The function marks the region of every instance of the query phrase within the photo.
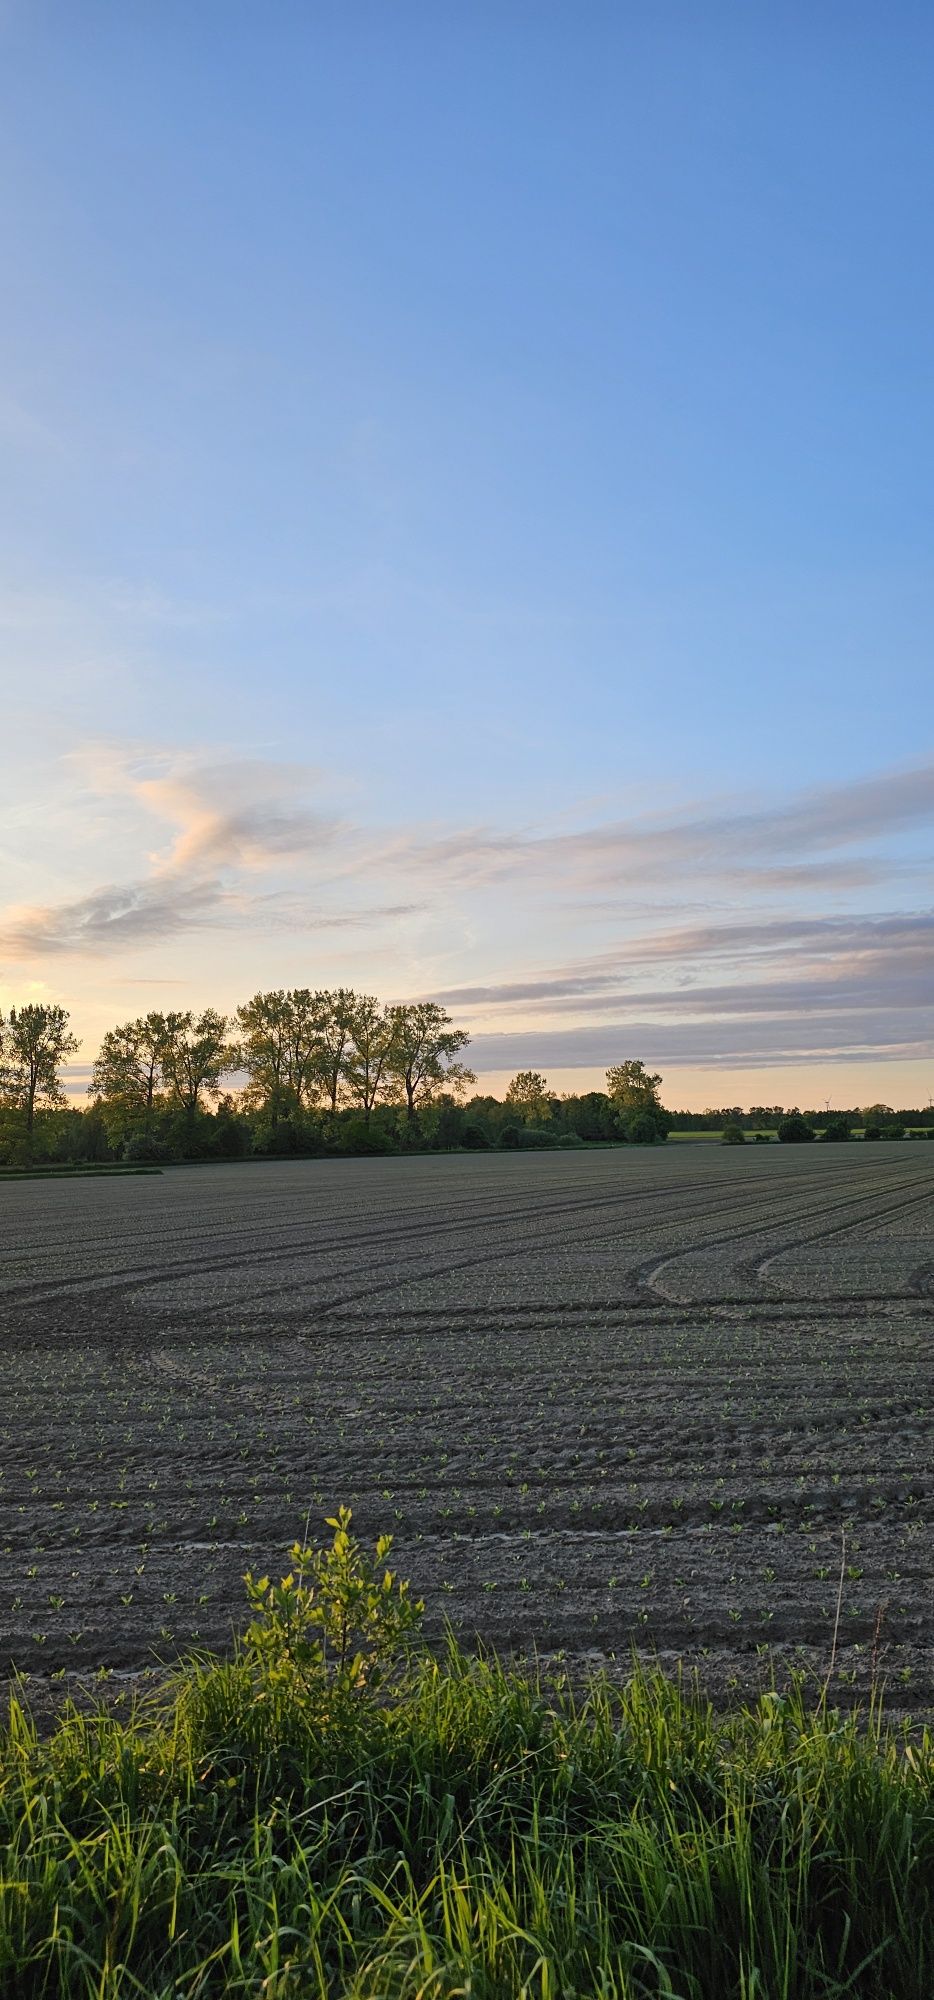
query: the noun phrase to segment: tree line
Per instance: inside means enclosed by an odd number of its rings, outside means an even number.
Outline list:
[[[781,1105],[752,1106],[747,1110],[740,1106],[709,1107],[702,1111],[675,1111],[669,1114],[673,1131],[723,1132],[739,1130],[744,1135],[778,1133],[789,1124],[808,1129],[811,1135],[841,1139],[860,1129],[868,1136],[899,1137],[911,1130],[934,1130],[934,1107],[896,1109],[881,1101],[866,1106],[837,1109],[829,1106],[800,1110],[797,1106],[787,1108]]]
[[[148,1013],[107,1030],[93,1065],[86,1111],[69,1105],[60,1074],[79,1046],[63,1006],[31,1003],[0,1017],[0,1162],[15,1165],[40,1161],[149,1161],[272,1154],[350,1152],[655,1142],[666,1137],[672,1120],[659,1101],[660,1078],[635,1059],[608,1068],[606,1091],[557,1096],[538,1071],[519,1072],[502,1098],[467,1093],[477,1078],[462,1059],[470,1037],[436,1001],[391,1005],[349,989],[298,989],[259,992],[228,1016],[213,1009]]]
[[[64,1007],[32,1003],[0,1016],[0,1164],[138,1162],[282,1155],[656,1143],[673,1131],[715,1131],[735,1144],[749,1135],[839,1139],[861,1129],[866,1137],[898,1138],[907,1130],[934,1132],[934,1108],[897,1112],[883,1103],[841,1113],[770,1106],[708,1108],[705,1112],[667,1111],[660,1102],[661,1077],[633,1058],[606,1070],[606,1089],[557,1095],[539,1071],[520,1071],[501,1098],[469,1092],[476,1079],[464,1060],[470,1037],[435,1001],[386,1006],[373,996],[341,988],[260,991],[228,1017],[213,1009],[148,1013],[107,1030],[94,1062],[85,1110],[69,1105],[60,1074],[79,1046]]]

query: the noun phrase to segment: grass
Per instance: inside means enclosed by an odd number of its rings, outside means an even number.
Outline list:
[[[78,1163],[35,1164],[20,1166],[0,1166],[0,1180],[51,1179],[63,1178],[124,1177],[130,1175],[161,1174],[162,1167],[150,1165],[125,1165],[117,1163]]]
[[[460,1654],[452,1644],[443,1659],[416,1659],[388,1695],[325,1703],[248,1657],[189,1665],[156,1709],[140,1707],[128,1720],[67,1710],[45,1740],[16,1698],[0,1743],[0,1994],[15,1996],[192,1996],[212,1994],[367,2000],[584,1996],[681,1996],[681,2000],[929,1999],[934,1987],[934,1740],[887,1732],[878,1714],[847,1717],[797,1691],[719,1718],[694,1692],[652,1670],[637,1671],[623,1692],[596,1681],[584,1694]]]

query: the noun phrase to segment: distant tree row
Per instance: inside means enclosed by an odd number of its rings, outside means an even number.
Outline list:
[[[223,1078],[239,1074],[245,1078],[239,1105],[273,1127],[324,1107],[332,1117],[349,1106],[368,1124],[378,1103],[401,1103],[411,1123],[421,1106],[442,1090],[457,1097],[475,1077],[458,1059],[469,1038],[435,1002],[386,1007],[374,997],[342,988],[334,991],[299,989],[259,992],[228,1018],[210,1008],[196,1017],[191,1013],[152,1013],[108,1031],[94,1066],[90,1090],[113,1127],[150,1130],[160,1097],[193,1124],[203,1104],[220,1098]]]
[[[606,1091],[556,1097],[538,1071],[519,1072],[502,1099],[466,1094],[476,1078],[461,1058],[470,1038],[435,1001],[386,1006],[373,996],[343,988],[260,991],[228,1017],[214,1010],[147,1013],[107,1031],[93,1066],[86,1112],[69,1106],[61,1081],[61,1069],[79,1046],[64,1008],[33,1003],[0,1018],[0,1161],[29,1163],[33,1158],[110,1161],[330,1152],[384,1152],[419,1147],[536,1147],[593,1143],[649,1143],[666,1138],[671,1120],[658,1099],[661,1078],[635,1059],[608,1069]]]
[[[387,1007],[374,997],[343,988],[259,992],[227,1018],[216,1011],[149,1013],[108,1030],[93,1066],[87,1110],[68,1105],[61,1070],[79,1046],[65,1008],[31,1003],[0,1017],[0,1163],[150,1161],[273,1155],[400,1152],[405,1150],[572,1147],[587,1144],[656,1143],[673,1130],[714,1131],[734,1145],[753,1135],[791,1140],[901,1137],[908,1127],[934,1135],[934,1110],[898,1112],[879,1104],[848,1112],[786,1110],[783,1106],[724,1107],[699,1113],[666,1111],[660,1100],[661,1077],[635,1058],[607,1069],[605,1090],[557,1095],[537,1070],[516,1074],[502,1099],[468,1092],[476,1077],[462,1059],[470,1038],[435,1001]]]
[[[830,1131],[837,1137],[844,1125],[848,1131],[878,1129],[880,1136],[914,1128],[934,1128],[934,1106],[897,1110],[886,1104],[876,1104],[839,1110],[826,1107],[801,1110],[796,1106],[751,1106],[748,1110],[740,1106],[709,1107],[701,1111],[676,1110],[670,1113],[671,1129],[675,1131],[723,1132],[728,1126],[737,1127],[745,1133],[774,1132],[790,1120],[802,1120],[816,1134]]]

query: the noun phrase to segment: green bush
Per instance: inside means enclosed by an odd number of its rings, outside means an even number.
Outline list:
[[[814,1128],[799,1114],[794,1113],[782,1121],[778,1126],[777,1137],[780,1143],[811,1143],[815,1137]]]
[[[510,1121],[500,1128],[497,1143],[500,1148],[511,1150],[537,1150],[553,1148],[559,1141],[560,1134],[545,1127],[534,1125],[520,1125]]]
[[[837,1143],[849,1141],[851,1137],[851,1127],[849,1119],[844,1113],[829,1115],[819,1136],[822,1143]]]
[[[370,1559],[351,1531],[352,1511],[343,1507],[325,1524],[334,1530],[331,1545],[321,1548],[296,1542],[290,1552],[293,1568],[277,1583],[248,1572],[244,1581],[253,1618],[245,1633],[242,1656],[257,1682],[257,1699],[268,1685],[286,1684],[298,1700],[313,1703],[319,1713],[333,1713],[335,1706],[382,1688],[417,1633],[424,1605],[412,1598],[409,1585],[385,1566],[393,1537],[380,1536]]]
[[[619,1137],[619,1125],[616,1108],[606,1092],[593,1091],[564,1099],[561,1105],[561,1115],[568,1129],[585,1141],[611,1141]]]
[[[256,1121],[252,1135],[252,1149],[255,1156],[262,1158],[291,1157],[304,1151],[301,1129],[290,1115],[273,1120]]]
[[[135,1164],[168,1164],[172,1158],[171,1148],[164,1140],[144,1132],[136,1132],[128,1137],[122,1149],[122,1157],[125,1162]]]
[[[467,1120],[464,1125],[461,1138],[461,1143],[466,1150],[488,1150],[491,1144],[491,1140],[481,1124],[475,1121]]]
[[[640,1111],[629,1116],[624,1122],[624,1134],[629,1143],[640,1145],[652,1144],[667,1137],[667,1131],[661,1130],[653,1111]]]
[[[336,1150],[353,1155],[384,1155],[395,1151],[392,1135],[373,1119],[368,1125],[363,1116],[349,1118],[339,1126],[336,1142]]]
[[[744,1129],[739,1123],[734,1121],[726,1124],[722,1133],[721,1144],[731,1146],[740,1145],[746,1143],[746,1135]]]

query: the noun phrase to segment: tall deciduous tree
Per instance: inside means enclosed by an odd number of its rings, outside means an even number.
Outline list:
[[[247,1102],[265,1107],[274,1125],[279,1117],[295,1109],[311,1105],[331,1083],[331,1052],[326,1040],[327,1026],[332,1020],[331,995],[311,992],[309,988],[259,993],[236,1011],[240,1033],[236,1057],[248,1075]],[[338,1049],[338,1075],[343,1053],[343,1046]]]
[[[361,1001],[352,990],[340,988],[332,991],[320,990],[314,994],[316,1055],[313,1067],[322,1093],[326,1096],[331,1114],[335,1114],[350,1050],[354,1024]]]
[[[659,1108],[658,1092],[662,1081],[661,1074],[648,1072],[644,1063],[638,1060],[629,1060],[609,1068],[606,1073],[608,1094],[618,1109],[626,1113],[642,1111],[651,1111]]]
[[[268,1112],[273,1124],[297,1102],[293,1084],[291,1055],[292,1033],[291,996],[279,990],[255,994],[252,999],[237,1009],[238,1038],[237,1059],[249,1078],[245,1094],[247,1102],[254,1107],[261,1106]]]
[[[444,1090],[457,1098],[466,1086],[476,1081],[475,1074],[456,1059],[469,1042],[469,1034],[464,1030],[455,1028],[448,1013],[435,1002],[424,1002],[392,1008],[394,1030],[389,1065],[390,1073],[404,1090],[408,1120],[414,1121],[420,1103],[427,1102]]]
[[[373,996],[357,996],[349,1024],[347,1049],[343,1064],[343,1077],[351,1101],[361,1109],[367,1125],[374,1105],[385,1092],[392,1076],[391,1065],[395,1033],[394,1013]]]
[[[126,1124],[141,1118],[148,1132],[151,1124],[155,1098],[161,1079],[159,1056],[164,1024],[163,1016],[151,1014],[120,1025],[106,1033],[92,1071],[89,1094],[103,1099]]]
[[[159,1060],[165,1085],[190,1122],[194,1122],[202,1094],[218,1096],[221,1077],[235,1066],[236,1052],[227,1039],[228,1019],[212,1009],[207,1009],[196,1019],[191,1012],[177,1012],[157,1017],[161,1025]]]
[[[12,1008],[5,1028],[0,1017],[0,1079],[5,1094],[19,1113],[23,1122],[27,1154],[31,1156],[36,1109],[43,1107],[56,1108],[67,1101],[60,1082],[59,1071],[64,1061],[79,1049],[79,1041],[69,1028],[70,1014],[60,1006],[31,1003],[19,1009]]]
[[[537,1122],[546,1120],[549,1114],[550,1106],[547,1081],[542,1074],[532,1071],[525,1071],[517,1074],[507,1088],[505,1103],[522,1114],[523,1118]]]
[[[324,1054],[323,1027],[328,1011],[321,1005],[321,997],[308,989],[292,989],[287,993],[288,1012],[286,1057],[289,1089],[299,1106],[311,1106],[319,1099],[322,1089],[321,1067]]]

